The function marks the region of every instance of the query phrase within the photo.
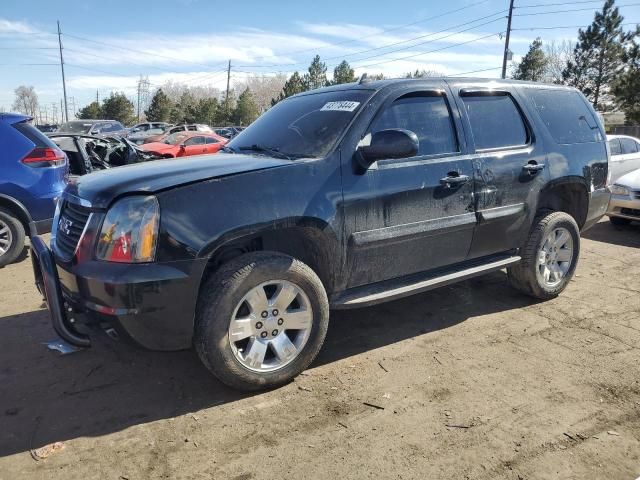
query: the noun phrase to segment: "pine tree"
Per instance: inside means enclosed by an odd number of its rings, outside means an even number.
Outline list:
[[[148,121],[164,122],[168,122],[171,113],[172,103],[168,97],[161,88],[157,90],[152,99],[149,108],[144,112]]]
[[[79,110],[75,116],[79,119],[103,119],[102,109],[100,105],[96,100],[88,105]]]
[[[325,63],[320,61],[320,56],[316,55],[313,60],[308,69],[308,72],[305,76],[307,85],[309,90],[315,89],[327,86],[328,83],[326,74],[327,68]]]
[[[542,42],[540,38],[536,38],[530,46],[527,53],[516,67],[512,77],[517,80],[540,81],[544,80],[547,70],[548,60],[542,48]]]
[[[625,46],[629,40],[629,36],[622,28],[623,18],[619,13],[618,8],[614,6],[614,0],[606,0],[602,10],[596,13],[593,23],[585,30],[579,29],[578,41],[574,49],[573,55],[562,74],[564,83],[574,86],[582,91],[592,103],[594,108],[603,110],[609,107],[611,103],[609,92],[612,82],[620,72],[623,64],[621,60],[625,50]]]
[[[356,79],[355,75],[354,70],[346,60],[343,60],[339,65],[334,68],[332,84],[341,84],[354,82]]]
[[[640,27],[637,27],[634,40],[622,57],[625,65],[624,70],[617,79],[613,82],[612,91],[615,97],[616,104],[625,114],[627,124],[640,124]]]
[[[237,125],[247,125],[253,122],[259,116],[259,109],[253,97],[249,88],[247,88],[239,95],[236,106],[233,113],[233,122]]]
[[[272,99],[272,106],[285,99],[291,96],[308,90],[308,86],[303,77],[296,71],[291,76],[285,83],[284,86],[277,99]]]
[[[198,123],[203,123],[211,125],[215,125],[218,119],[219,115],[219,104],[218,100],[214,97],[200,99],[197,104],[196,109],[195,121]]]
[[[124,93],[114,93],[112,92],[110,96],[104,99],[101,109],[102,111],[102,118],[112,120],[118,121],[126,125],[134,121],[134,104],[128,99]]]

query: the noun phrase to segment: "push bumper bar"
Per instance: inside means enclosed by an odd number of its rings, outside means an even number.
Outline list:
[[[61,338],[72,345],[80,347],[89,347],[91,344],[89,337],[77,331],[68,320],[65,312],[59,277],[58,277],[56,265],[51,251],[40,237],[36,235],[31,237],[31,258],[33,267],[35,282],[38,289],[45,298],[48,308],[54,329]]]

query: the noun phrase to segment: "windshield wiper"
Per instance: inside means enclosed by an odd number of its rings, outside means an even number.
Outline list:
[[[267,154],[273,157],[284,159],[291,160],[299,156],[291,154],[287,154],[279,151],[279,149],[274,147],[268,147],[263,145],[257,144],[252,144],[254,145],[238,147],[238,150],[243,151],[253,151]]]

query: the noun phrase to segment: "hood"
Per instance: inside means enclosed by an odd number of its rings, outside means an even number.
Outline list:
[[[615,184],[625,186],[635,190],[640,188],[640,169],[628,173],[619,178],[614,182]]]
[[[226,176],[291,164],[292,161],[257,155],[218,153],[214,155],[202,155],[178,159],[158,160],[99,171],[77,178],[70,182],[66,189],[67,193],[88,201],[96,208],[107,208],[114,199],[125,194],[138,193],[152,193],[185,184]]]

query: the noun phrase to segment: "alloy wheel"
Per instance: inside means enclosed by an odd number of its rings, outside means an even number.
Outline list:
[[[0,219],[0,256],[4,255],[9,251],[11,247],[13,242],[13,238],[11,230],[8,224]]]
[[[565,228],[559,227],[550,232],[543,242],[538,254],[536,274],[540,282],[549,287],[553,288],[560,284],[571,267],[573,259],[573,239],[569,231]]]
[[[237,360],[246,368],[252,371],[262,373],[274,371],[283,368],[297,358],[309,338],[313,321],[312,307],[308,297],[298,285],[285,280],[273,280],[259,285],[251,289],[236,306],[229,325],[228,336],[231,348]]]

